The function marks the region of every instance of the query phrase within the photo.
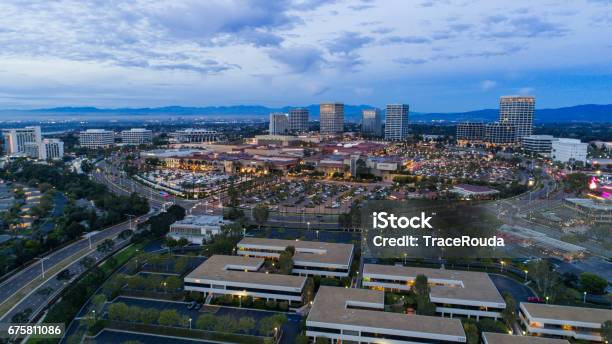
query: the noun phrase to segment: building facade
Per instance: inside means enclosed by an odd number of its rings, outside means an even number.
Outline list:
[[[176,131],[169,134],[171,143],[212,143],[222,141],[222,135],[218,132],[214,130],[191,128],[182,130]]]
[[[544,304],[530,303],[521,302],[519,309],[519,316],[521,324],[528,334],[546,337],[562,337],[595,342],[603,342],[602,331],[602,324],[608,320],[612,321],[612,310]]]
[[[132,145],[151,144],[152,142],[153,134],[151,130],[140,128],[133,128],[129,130],[125,130],[121,132],[122,143],[128,145]]]
[[[86,148],[93,148],[91,149],[100,148],[106,148],[114,145],[114,132],[102,129],[87,129],[86,131],[80,132],[79,136],[80,146]]]
[[[386,107],[385,134],[385,139],[395,141],[403,140],[407,138],[409,133],[409,106],[406,104],[388,104]]]
[[[20,153],[24,153],[26,148],[26,144],[30,143],[39,144],[42,139],[41,129],[40,126],[31,126],[31,127],[8,129],[2,129],[2,145],[3,153],[10,155]]]
[[[290,131],[290,123],[287,114],[281,113],[271,113],[269,116],[269,135],[287,135]]]
[[[40,145],[39,150],[39,154],[38,158],[42,160],[52,160],[61,159],[64,154],[64,144],[62,140],[56,139],[43,139]]]
[[[526,136],[532,135],[535,104],[535,97],[529,96],[504,96],[500,98],[499,118],[499,122],[503,124],[509,124],[514,126],[516,131],[515,139],[517,142],[521,142],[522,138]]]
[[[297,108],[289,110],[289,114],[290,130],[295,133],[308,132],[309,110],[305,108]]]
[[[229,221],[224,221],[223,216],[209,215],[203,215],[199,216],[188,216],[183,219],[172,224],[169,229],[168,236],[176,240],[183,238],[187,239],[191,243],[201,245],[211,239],[216,235],[221,233],[223,225],[230,223]]]
[[[338,134],[344,132],[344,103],[321,103],[320,106],[320,134]]]
[[[278,259],[280,255],[287,247],[292,246],[295,250],[293,257],[293,266],[292,273],[294,274],[307,276],[311,275],[333,277],[348,277],[353,257],[353,245],[320,242],[257,238],[244,237],[237,245],[238,251],[238,255],[271,259]]]
[[[482,122],[462,122],[457,125],[456,138],[458,142],[482,142],[485,137],[485,124]]]
[[[523,149],[529,152],[539,154],[546,156],[550,156],[552,149],[552,143],[557,140],[557,139],[550,135],[530,135],[522,138],[522,143]]]
[[[378,109],[367,109],[362,111],[362,124],[361,131],[363,135],[369,136],[382,137],[382,126],[381,111]]]
[[[577,139],[564,138],[560,138],[552,143],[551,147],[552,149],[551,154],[552,160],[565,163],[574,161],[575,162],[582,162],[586,163],[587,157],[588,143],[583,143]]]
[[[501,123],[502,122],[494,122],[492,123],[487,123],[485,126],[485,142],[492,145],[513,145],[516,141],[516,128],[514,125]]]

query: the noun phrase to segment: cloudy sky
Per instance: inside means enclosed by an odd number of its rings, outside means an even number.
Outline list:
[[[539,108],[591,103],[612,103],[612,0],[512,0],[379,0],[326,1],[320,0],[181,0],[159,1],[150,0],[38,1],[5,0],[0,2],[0,109],[63,106],[131,107],[177,105],[191,106],[257,104],[272,106],[299,105],[330,101],[381,106],[388,102],[405,102],[415,111],[458,111],[496,107],[499,95],[530,94],[537,96]]]

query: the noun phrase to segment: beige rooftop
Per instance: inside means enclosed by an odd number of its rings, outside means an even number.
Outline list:
[[[526,310],[529,314],[533,318],[585,322],[599,324],[603,323],[608,320],[612,320],[612,310],[591,308],[566,306],[534,303],[524,303],[524,302],[519,305]]]
[[[372,275],[380,275],[395,276],[399,280],[410,281],[414,281],[418,275],[425,275],[430,283],[435,282],[451,283],[454,286],[442,285],[437,285],[431,286],[430,297],[445,298],[505,304],[505,301],[487,274],[482,272],[452,270],[388,265],[370,264],[364,264],[364,277]]]
[[[555,339],[539,337],[529,336],[517,336],[505,334],[483,332],[483,338],[487,344],[570,344],[570,342],[566,340],[562,339]]]
[[[327,264],[343,265],[349,267],[353,253],[353,244],[347,244],[333,243],[310,241],[290,240],[246,237],[237,244],[239,249],[247,248],[257,248],[262,246],[266,246],[275,251],[282,251],[289,246],[293,246],[296,250],[293,258],[294,262],[320,263]]]
[[[465,338],[465,334],[460,320],[456,319],[386,312],[384,310],[384,292],[380,291],[363,289],[321,286],[315,297],[313,305],[306,322],[312,322],[348,325],[373,328],[427,333]],[[346,308],[348,303],[357,306],[363,306],[368,303],[369,308],[380,308],[371,310],[367,309]]]
[[[188,281],[202,280],[254,284],[266,286],[293,288],[302,289],[306,279],[305,277],[277,274],[268,274],[261,272],[257,272],[264,262],[264,258],[255,258],[239,256],[217,255],[213,255],[185,277]],[[199,283],[199,281],[194,282]]]

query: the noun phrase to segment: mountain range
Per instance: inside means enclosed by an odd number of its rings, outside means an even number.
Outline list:
[[[292,107],[273,108],[259,105],[239,105],[235,106],[222,106],[190,107],[176,106],[145,108],[108,108],[86,107],[62,107],[27,110],[0,110],[0,119],[5,121],[16,120],[36,119],[47,120],[51,118],[100,119],[117,119],[140,118],[147,116],[156,118],[204,116],[214,118],[237,118],[241,117],[256,118],[263,118],[272,112],[288,112]],[[612,122],[612,104],[602,105],[587,104],[551,109],[536,109],[535,116],[535,122]],[[498,119],[498,109],[483,109],[464,112],[438,113],[410,112],[410,120],[416,122],[430,122],[434,121],[453,122],[470,120],[483,121],[494,121]],[[360,121],[361,110],[373,107],[369,105],[347,105],[345,107],[345,120],[350,121]],[[311,119],[319,119],[319,104],[304,106],[309,109]]]

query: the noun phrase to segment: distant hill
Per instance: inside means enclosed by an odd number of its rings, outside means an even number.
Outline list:
[[[271,112],[288,112],[292,107],[273,108],[259,105],[238,105],[236,106],[222,106],[190,107],[174,106],[150,108],[108,108],[86,107],[63,107],[29,110],[0,110],[0,120],[25,119],[47,119],[54,117],[92,119],[95,117],[100,119],[109,118],[117,119],[146,116],[161,118],[171,116],[197,116],[228,117],[236,118],[241,117],[260,118],[266,116]],[[612,122],[612,104],[606,105],[581,105],[552,109],[536,109],[535,122]],[[493,121],[498,118],[498,109],[485,109],[473,111],[450,113],[432,113],[410,112],[411,121],[420,122],[440,121],[453,122],[472,120]],[[359,121],[363,109],[373,108],[369,105],[347,105],[345,107],[345,116],[347,121]],[[319,104],[304,106],[309,109],[312,119],[319,119]]]

